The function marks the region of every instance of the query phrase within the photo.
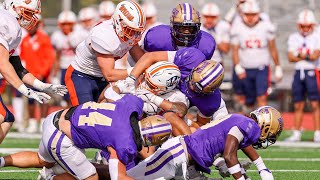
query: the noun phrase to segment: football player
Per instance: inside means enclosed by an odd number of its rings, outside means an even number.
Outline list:
[[[65,79],[71,99],[72,105],[77,105],[89,101],[97,101],[100,94],[107,84],[107,82],[111,82],[127,78],[129,69],[114,69],[115,60],[122,58],[128,51],[134,59],[138,59],[142,56],[143,50],[139,47],[138,43],[145,28],[146,19],[144,13],[139,5],[133,1],[122,1],[117,6],[115,12],[110,20],[103,21],[90,30],[90,35],[82,42],[78,46],[76,50],[76,57],[69,67],[66,74]]]
[[[250,117],[245,116],[238,114],[230,114],[220,119],[214,121],[203,126],[194,133],[190,135],[174,137],[165,142],[153,155],[141,162],[136,166],[128,171],[127,174],[137,180],[158,179],[156,178],[169,179],[173,178],[179,174],[181,179],[188,179],[189,174],[187,174],[186,165],[191,163],[195,163],[197,168],[202,171],[210,174],[210,169],[215,157],[223,154],[230,174],[236,179],[240,180],[251,179],[246,176],[245,170],[240,165],[237,156],[237,152],[240,148],[256,166],[262,180],[274,180],[273,176],[271,172],[266,166],[261,158],[255,149],[266,148],[276,142],[282,131],[283,125],[283,121],[279,112],[271,106],[263,106],[250,113]]]
[[[318,32],[314,29],[317,23],[314,13],[310,10],[306,9],[299,13],[297,21],[297,27],[299,31],[290,35],[288,41],[288,55],[289,61],[295,63],[295,72],[292,84],[292,100],[294,104],[295,116],[295,121],[293,135],[285,140],[293,142],[301,140],[301,131],[300,131],[305,103],[305,99],[307,95],[310,102],[312,110],[315,125],[314,142],[320,142],[320,115],[319,102],[320,98],[319,93],[319,84],[317,84],[317,79],[320,75],[315,71],[316,67],[316,62],[320,55],[320,41]]]
[[[0,72],[5,79],[15,88],[25,96],[36,100],[42,103],[51,98],[45,93],[38,92],[26,87],[24,83],[28,84],[41,91],[63,95],[67,92],[65,86],[59,85],[55,85],[44,83],[37,79],[22,66],[20,58],[16,51],[16,49],[21,40],[21,27],[28,29],[31,29],[37,22],[37,18],[35,15],[41,13],[41,5],[40,0],[31,0],[27,1],[21,0],[5,0],[3,4],[3,9],[0,10],[1,17],[0,24]],[[3,103],[0,96],[0,121],[1,125],[0,132],[0,144],[15,120],[12,114]]]
[[[220,63],[222,63],[223,55],[224,54],[228,53],[230,46],[230,24],[223,20],[220,20],[220,10],[218,6],[216,4],[212,3],[209,3],[205,4],[201,12],[202,17],[203,17],[201,29],[211,34],[214,38],[217,44],[217,49],[214,53],[211,59],[216,61]]]
[[[275,78],[278,83],[281,80],[283,75],[278,56],[275,39],[276,31],[275,26],[269,21],[262,21],[259,16],[260,12],[260,8],[255,1],[246,1],[241,7],[242,15],[241,13],[242,22],[237,23],[237,25],[232,26],[231,31],[232,57],[235,68],[235,73],[238,79],[240,79],[243,92],[245,97],[245,103],[249,110],[246,113],[253,108],[256,101],[258,106],[262,106],[267,104],[267,90],[270,84],[270,59],[273,59],[275,66]]]
[[[215,41],[212,36],[208,33],[200,30],[201,23],[200,22],[200,14],[191,4],[187,3],[179,4],[172,10],[170,20],[170,25],[159,25],[150,29],[147,33],[144,40],[144,49],[149,52],[154,51],[176,51],[184,47],[193,47],[198,49],[205,55],[206,59],[211,59],[215,49],[216,45]]]
[[[101,20],[104,21],[102,20],[107,20],[111,19],[111,17],[115,10],[115,6],[113,2],[111,1],[102,1],[99,5],[99,15]]]
[[[71,11],[63,11],[59,14],[58,19],[58,25],[59,29],[52,33],[51,40],[52,44],[56,51],[57,57],[56,55],[55,67],[53,73],[53,77],[54,77],[53,81],[58,82],[64,85],[65,85],[65,82],[64,77],[66,73],[66,71],[68,67],[75,57],[75,50],[76,46],[81,42],[72,37],[77,36],[77,33],[75,29],[75,25],[77,21],[77,19],[75,13]],[[63,97],[65,102],[67,102],[70,106],[70,98],[68,94]]]
[[[84,152],[85,148],[94,148],[104,150],[108,155],[109,170],[111,179],[133,179],[126,175],[125,165],[132,161],[143,146],[158,145],[162,143],[168,139],[171,133],[171,125],[163,116],[150,116],[139,121],[142,115],[143,100],[133,95],[126,95],[123,97],[113,102],[107,103],[101,103],[89,102],[50,114],[46,119],[43,126],[44,133],[39,146],[39,152],[22,152],[6,156],[0,158],[0,166],[12,166],[25,168],[30,167],[51,167],[56,163],[60,165],[68,174],[57,175],[56,179],[72,175],[76,179],[98,179],[98,175],[95,168],[87,159]]]
[[[133,69],[130,76],[126,78],[125,83],[127,84],[126,88],[122,88],[120,92],[133,93],[136,81],[142,72],[155,62],[162,61],[167,61],[172,62],[178,66],[181,72],[181,80],[178,88],[187,96],[190,102],[190,106],[196,106],[199,110],[196,122],[189,122],[196,128],[209,122],[213,119],[216,119],[221,116],[228,114],[225,103],[221,97],[221,94],[219,88],[223,80],[224,74],[224,69],[221,64],[217,63],[213,60],[209,61],[205,61],[205,56],[200,50],[190,47],[192,48],[186,48],[176,51],[167,51],[149,52],[143,55]]]

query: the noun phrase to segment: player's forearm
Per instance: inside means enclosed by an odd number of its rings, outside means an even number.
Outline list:
[[[113,69],[110,71],[102,71],[104,78],[109,82],[114,82],[116,81],[125,79],[128,75],[127,70],[125,69]]]
[[[166,111],[172,111],[176,113],[180,118],[182,118],[186,115],[187,111],[187,108],[185,104],[177,102],[172,102],[165,100],[161,103],[160,108],[161,108]]]
[[[269,40],[269,49],[270,53],[275,65],[278,66],[276,65],[280,65],[278,53],[276,45],[275,40],[271,40],[270,42]]]
[[[18,89],[23,83],[19,77],[18,76],[15,70],[12,65],[8,60],[9,56],[5,57],[2,54],[0,61],[0,72],[5,79],[15,88]]]
[[[218,44],[218,49],[222,52],[226,54],[227,54],[230,48],[230,44],[228,43],[222,42]]]
[[[168,60],[168,55],[166,51],[160,51],[158,52],[149,52],[144,54],[136,64],[131,72],[131,75],[135,77],[136,79],[150,66],[155,63],[159,61],[164,61]]]
[[[240,63],[238,52],[239,48],[237,45],[231,45],[232,57],[233,64],[235,65]]]

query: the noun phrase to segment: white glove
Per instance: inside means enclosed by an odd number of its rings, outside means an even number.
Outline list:
[[[135,81],[134,77],[130,76],[128,77],[124,80],[120,80],[115,83],[115,85],[119,88],[120,92],[120,94],[126,93],[135,94],[135,89],[136,79]]]
[[[136,96],[140,97],[144,102],[148,103],[152,103],[159,107],[160,107],[160,106],[164,99],[156,95],[144,88],[138,88],[136,91]]]
[[[241,75],[241,74],[245,73],[245,69],[239,64],[238,63],[235,67],[235,72],[237,75]]]
[[[43,167],[43,169],[39,171],[38,179],[41,179],[52,180],[55,175],[52,169],[50,167],[49,169],[45,167]]]
[[[271,171],[267,169],[262,169],[264,170],[259,171],[260,176],[262,180],[274,180],[274,178]]]
[[[63,96],[68,93],[67,87],[63,85],[57,85],[46,83],[44,83],[40,81],[37,79],[36,79],[33,84],[33,88],[34,87],[39,90],[42,91],[43,91],[50,94],[57,94],[61,96]]]
[[[52,81],[52,84],[57,85],[61,84],[60,79],[57,77],[53,77],[51,81]]]
[[[18,91],[22,93],[25,96],[29,98],[37,100],[40,103],[44,103],[42,102],[47,101],[51,99],[51,97],[45,93],[41,92],[33,91],[32,89],[28,88],[23,84],[18,88]]]
[[[280,81],[281,80],[283,76],[283,70],[282,69],[279,65],[275,67],[275,76],[278,81]]]

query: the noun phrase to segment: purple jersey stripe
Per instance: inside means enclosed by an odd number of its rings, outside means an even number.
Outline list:
[[[190,10],[190,19],[188,20],[192,20],[192,8],[191,4],[188,3]]]
[[[61,148],[61,146],[63,139],[65,136],[65,134],[62,134],[59,139],[57,143],[57,145],[56,152],[57,156],[61,162],[65,165],[66,168],[68,168],[68,171],[74,175],[76,176],[76,175],[72,170],[63,159],[61,156],[60,152]]]
[[[184,12],[184,20],[186,20],[186,3],[183,4]]]
[[[184,149],[181,150],[175,154],[170,156],[164,161],[154,169],[150,171],[148,171],[144,174],[146,175],[149,175],[154,173],[158,171],[159,170],[164,166],[171,160],[179,156],[184,153]]]
[[[153,126],[145,128],[140,129],[143,131],[156,128],[168,126],[172,126],[169,124],[160,124],[162,125]]]
[[[177,144],[165,150],[163,150],[163,152],[158,155],[154,160],[148,163],[147,162],[147,166],[148,166],[154,163],[160,159],[164,154],[173,149],[175,149],[175,148],[180,146],[182,144],[179,144],[181,143]]]
[[[209,84],[214,80],[217,78],[215,77],[218,77],[221,73],[223,70],[222,68],[216,75],[217,76],[212,77],[211,81],[210,81],[203,86],[204,87],[205,87]]]
[[[58,131],[57,129],[56,129],[50,138],[48,142],[47,149],[50,155],[53,159],[55,159],[52,153],[51,148],[52,142]]]

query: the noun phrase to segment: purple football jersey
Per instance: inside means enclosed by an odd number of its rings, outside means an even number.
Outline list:
[[[177,51],[178,49],[171,34],[171,30],[169,25],[158,25],[148,30],[144,40],[144,49],[149,52],[158,51]],[[216,43],[213,37],[208,33],[204,31],[200,30],[195,40],[186,47],[193,47],[199,49],[206,57],[206,59],[211,59],[212,56],[216,47]]]
[[[132,113],[137,112],[140,118],[142,115],[143,101],[136,96],[130,95],[126,95],[119,100],[112,103],[102,103],[88,102],[81,105],[75,110],[71,118],[71,131],[72,139],[75,145],[80,148],[95,148],[103,150],[106,150],[107,146],[113,147],[116,151],[121,161],[125,164],[131,162],[137,153],[137,146],[134,140],[133,130],[130,123],[130,117]]]
[[[201,171],[208,173],[210,173],[210,168],[214,162],[214,158],[217,154],[221,153],[222,154],[225,148],[225,143],[228,133],[232,127],[237,126],[244,136],[244,139],[240,143],[238,149],[244,148],[257,142],[261,134],[261,130],[257,123],[252,119],[248,117],[238,114],[230,114],[224,118],[217,120],[211,122],[203,126],[194,133],[190,135],[184,137],[188,152],[191,156],[198,164]]]

